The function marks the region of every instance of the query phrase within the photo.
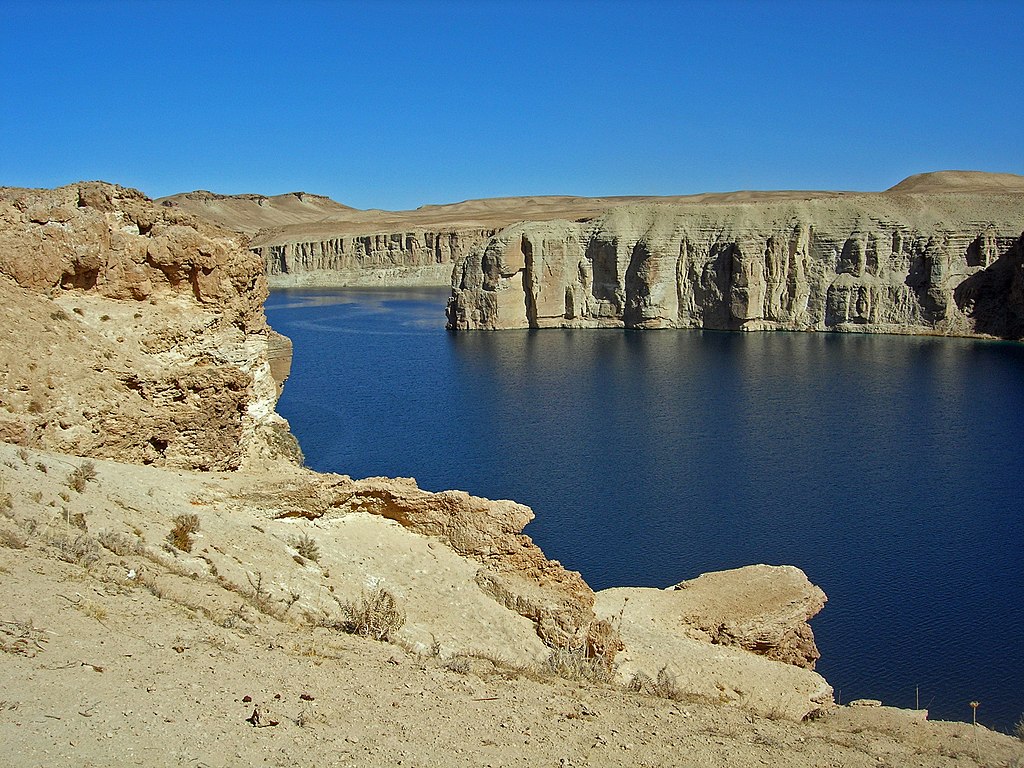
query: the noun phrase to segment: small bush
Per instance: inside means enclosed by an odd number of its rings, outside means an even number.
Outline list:
[[[44,645],[48,640],[44,631],[34,626],[31,621],[26,622],[14,621],[0,621],[0,652],[31,657],[35,657],[40,652],[45,650]]]
[[[199,530],[200,524],[198,516],[194,514],[183,514],[175,517],[173,526],[168,537],[168,541],[176,548],[184,552],[191,552],[193,544],[194,533]]]
[[[68,487],[77,492],[81,493],[85,490],[86,484],[96,478],[95,465],[91,462],[85,462],[71,473],[67,480]]]
[[[368,592],[364,592],[358,600],[341,604],[346,617],[340,624],[340,628],[349,633],[371,638],[381,641],[388,641],[405,624],[405,614],[398,605],[396,597],[389,591],[379,586]]]
[[[686,693],[679,685],[676,677],[669,672],[667,666],[663,666],[659,671],[655,683],[655,694],[662,697],[678,701],[682,700],[686,697]]]
[[[300,555],[308,560],[314,561],[318,561],[320,554],[318,546],[315,540],[305,533],[294,538],[291,544]]]
[[[100,559],[101,555],[100,547],[94,538],[85,534],[81,534],[74,539],[64,536],[57,537],[51,543],[57,550],[57,556],[64,561],[78,564],[87,567]]]
[[[1013,734],[1020,740],[1024,741],[1024,716],[1023,714],[1016,724],[1013,730]]]

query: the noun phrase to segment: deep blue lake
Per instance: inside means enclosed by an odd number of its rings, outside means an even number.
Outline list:
[[[270,323],[294,341],[293,371],[279,404],[313,469],[353,475],[412,476],[427,490],[460,489],[491,498],[510,498],[531,506],[537,517],[526,530],[548,555],[581,572],[594,590],[624,585],[665,587],[703,572],[759,563],[798,565],[830,598],[812,625],[823,657],[817,666],[843,702],[868,696],[899,707],[927,706],[933,719],[970,720],[969,701],[979,700],[978,721],[1007,732],[1024,712],[1024,498],[1021,487],[1024,447],[1024,344],[959,339],[795,333],[736,333],[699,331],[543,330],[449,334],[443,329],[446,289],[365,290],[274,290],[266,306]]]

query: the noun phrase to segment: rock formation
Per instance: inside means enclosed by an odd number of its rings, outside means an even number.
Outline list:
[[[267,498],[240,490],[254,504],[267,503],[270,519],[355,517],[367,513],[443,543],[470,580],[461,586],[531,628],[533,642],[505,637],[500,643],[533,650],[515,654],[522,662],[537,661],[537,648],[591,648],[608,638],[593,614],[593,593],[579,575],[548,559],[521,531],[534,513],[511,501],[491,501],[454,490],[436,494],[420,490],[413,481],[321,475],[297,467],[301,453],[274,406],[290,367],[291,341],[268,328],[262,308],[268,289],[260,261],[239,236],[200,221],[174,206],[157,206],[137,191],[92,181],[52,190],[3,189],[0,193],[0,318],[8,330],[0,340],[0,439],[23,447],[132,464],[191,470],[239,470],[254,483],[266,473],[284,474],[289,481]],[[216,557],[213,566],[222,575],[238,568]],[[523,626],[503,620],[507,632],[524,632]],[[235,583],[244,590],[244,572]]]
[[[416,230],[396,232],[344,235],[313,240],[295,239],[288,235],[275,237],[272,242],[263,242],[258,236],[251,247],[263,260],[268,278],[275,287],[312,285],[395,286],[441,286],[450,284],[452,266],[471,250],[494,235],[496,229],[466,228],[439,230]]]
[[[620,206],[591,221],[522,223],[504,229],[456,266],[448,315],[449,328],[453,330],[564,327],[685,328],[752,330],[800,330],[983,335],[1019,338],[1024,334],[1024,277],[1024,190],[1014,192],[917,194],[900,192],[754,201]]]
[[[268,330],[262,308],[267,289],[260,262],[229,233],[172,210],[158,208],[137,191],[97,182],[76,184],[50,191],[4,189],[0,194],[0,308],[7,331],[0,342],[2,393],[0,436],[11,442],[86,456],[197,469],[235,469],[246,459],[295,450],[286,423],[274,410],[278,390],[268,360]],[[26,354],[28,348],[45,349],[47,354]]]
[[[620,626],[624,649],[619,657],[619,675],[625,682],[638,676],[651,680],[667,673],[674,684],[707,698],[733,701],[767,716],[778,714],[801,720],[832,705],[832,690],[825,680],[812,671],[819,655],[808,621],[821,610],[827,600],[821,589],[811,584],[801,570],[791,566],[756,565],[722,572],[708,573],[665,590],[645,588],[613,588],[597,593],[595,610],[597,615]]]

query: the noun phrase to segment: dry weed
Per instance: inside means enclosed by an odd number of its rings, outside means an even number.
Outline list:
[[[394,595],[385,588],[378,586],[369,592],[365,592],[355,601],[340,603],[345,616],[337,627],[349,633],[387,642],[405,623],[405,613],[399,606]]]
[[[292,547],[304,558],[315,562],[319,560],[320,554],[317,542],[307,534],[305,533],[292,539]]]
[[[125,533],[104,530],[99,532],[97,537],[100,544],[106,549],[119,556],[139,555],[143,554],[145,547],[138,537],[133,537]]]
[[[27,536],[18,531],[3,528],[0,532],[0,547],[12,549],[25,549],[28,545],[28,540]]]
[[[81,494],[85,490],[87,483],[95,479],[96,477],[95,465],[91,461],[87,461],[71,472],[68,477],[66,483],[68,487]]]
[[[174,524],[168,536],[168,540],[171,545],[177,549],[184,552],[191,552],[193,544],[194,533],[199,530],[200,524],[198,516],[194,514],[182,514],[174,517]]]
[[[62,535],[56,536],[50,543],[57,551],[57,556],[62,560],[88,567],[100,559],[101,555],[100,547],[96,539],[86,534],[82,534],[73,539]]]

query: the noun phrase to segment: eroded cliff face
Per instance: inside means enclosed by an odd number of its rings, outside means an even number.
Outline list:
[[[0,315],[6,331],[0,343],[0,440],[96,458],[196,469],[237,469],[245,459],[296,451],[284,420],[274,410],[278,391],[268,359],[269,330],[262,310],[268,289],[260,261],[230,234],[172,210],[157,207],[138,191],[93,181],[51,190],[0,190]]]
[[[823,199],[620,207],[593,221],[528,223],[507,228],[462,260],[453,274],[453,291],[448,310],[449,326],[453,330],[562,327],[689,328],[752,330],[770,329],[999,336],[1009,338],[1024,337],[1024,303],[1021,299],[1024,216],[1024,194],[916,194],[878,193]]]
[[[446,286],[450,284],[453,265],[474,249],[496,234],[497,228],[455,228],[432,231],[422,230],[327,237],[323,239],[293,240],[260,244],[257,239],[252,248],[264,262],[267,276],[274,287],[327,285],[332,286]]]

